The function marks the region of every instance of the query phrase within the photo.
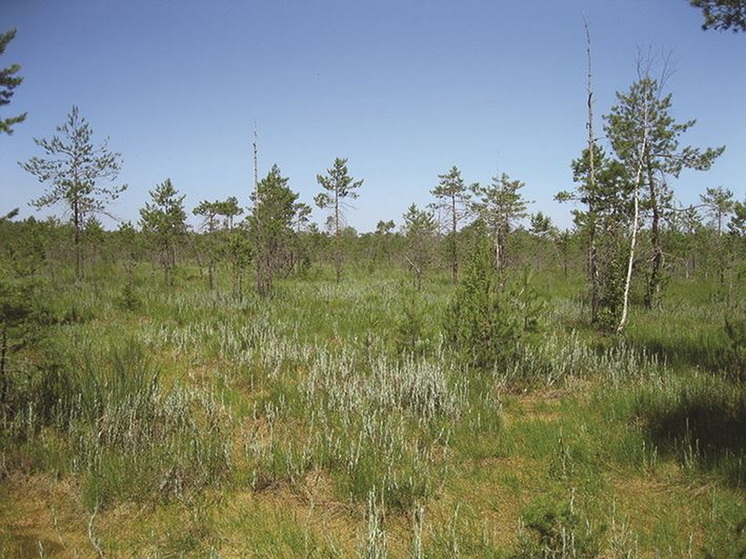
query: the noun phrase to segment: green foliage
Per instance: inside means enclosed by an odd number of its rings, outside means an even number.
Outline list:
[[[171,272],[176,264],[176,249],[180,240],[186,235],[186,215],[183,204],[185,195],[180,196],[169,178],[159,185],[150,193],[152,202],[146,203],[145,207],[140,209],[140,224],[143,231],[158,252],[167,284],[171,285],[172,279]]]
[[[521,230],[513,238],[516,261],[534,263],[526,255],[542,257],[542,268],[500,277],[495,271],[490,242],[479,222],[458,233],[474,256],[455,291],[445,274],[429,273],[418,291],[408,284],[401,256],[412,249],[406,237],[383,232],[348,238],[357,266],[350,266],[350,281],[335,284],[331,268],[315,267],[306,279],[277,277],[276,297],[261,299],[253,292],[242,298],[204,289],[196,262],[184,258],[178,291],[157,283],[139,244],[145,236],[127,227],[100,236],[101,255],[117,255],[95,290],[88,281],[74,284],[63,245],[68,225],[0,220],[0,278],[19,289],[32,275],[42,288],[28,298],[35,305],[49,299],[51,322],[39,345],[29,337],[13,356],[11,385],[0,421],[0,553],[28,555],[52,521],[38,516],[37,500],[42,490],[62,542],[86,541],[83,506],[96,513],[93,536],[107,555],[352,555],[359,553],[440,557],[556,556],[564,545],[565,556],[694,555],[737,555],[743,514],[743,386],[729,362],[745,344],[738,320],[743,287],[734,283],[731,304],[720,299],[708,265],[687,279],[674,276],[663,313],[633,307],[635,321],[622,336],[605,337],[582,322],[580,233],[568,233],[570,273],[566,278],[553,256],[554,244]],[[486,333],[491,338],[485,373],[463,374]],[[368,256],[379,241],[392,251],[391,265],[370,274]],[[311,251],[326,251],[330,237],[300,230]],[[249,259],[247,230],[240,226],[224,233],[241,241],[240,258]],[[462,329],[464,343],[453,343],[454,325]],[[443,325],[448,308],[460,321]],[[218,281],[227,279],[228,268],[216,271]]]
[[[655,389],[651,387],[641,387],[634,392],[632,403],[628,411],[630,420],[640,422],[644,427],[644,434],[662,455],[672,457],[686,470],[691,472],[706,471],[717,473],[727,484],[742,488],[746,485],[746,469],[743,462],[746,449],[741,435],[746,427],[746,393],[737,381],[702,374],[683,379],[677,379]]]
[[[606,122],[605,131],[617,156],[625,168],[628,176],[638,176],[642,184],[634,186],[643,194],[640,198],[642,207],[650,212],[650,235],[651,253],[645,300],[647,308],[659,305],[663,282],[664,254],[661,232],[662,220],[673,196],[666,180],[666,175],[679,176],[683,169],[708,170],[726,147],[701,149],[688,146],[681,148],[679,138],[695,124],[695,120],[679,123],[671,116],[672,104],[672,94],[663,95],[663,82],[653,79],[646,73],[633,83],[627,93],[617,93],[618,102],[605,117]]]
[[[456,283],[458,279],[459,261],[459,252],[457,240],[457,233],[460,223],[470,215],[470,202],[472,193],[467,187],[458,168],[454,165],[447,173],[437,176],[440,180],[438,185],[431,190],[431,194],[438,200],[430,206],[446,217],[449,234],[446,238],[446,248],[451,267],[451,274],[452,282]]]
[[[403,216],[404,223],[402,230],[405,237],[405,258],[414,275],[416,288],[420,291],[426,269],[431,266],[434,259],[434,252],[437,233],[437,224],[432,211],[421,210],[413,203]]]
[[[494,247],[495,267],[503,274],[506,268],[508,239],[511,231],[519,220],[527,216],[527,208],[528,202],[519,191],[525,186],[523,182],[516,180],[511,180],[507,174],[502,173],[502,175],[493,177],[490,187],[484,187],[477,184],[472,186],[473,193],[479,197],[479,201],[473,204],[474,209],[485,225]]]
[[[419,358],[428,353],[431,348],[431,339],[432,335],[429,331],[424,305],[415,291],[405,289],[403,294],[402,315],[395,325],[395,351],[397,355]]]
[[[347,159],[335,158],[334,166],[327,170],[327,175],[317,175],[317,181],[325,191],[315,196],[314,201],[319,208],[323,209],[330,208],[334,210],[330,218],[335,239],[335,262],[336,280],[340,282],[342,265],[341,236],[344,223],[344,210],[347,205],[346,199],[356,199],[359,195],[357,191],[363,184],[363,180],[355,180],[348,174]]]
[[[549,237],[551,238],[556,236],[558,232],[556,227],[552,223],[551,217],[540,211],[530,216],[530,230],[532,234],[538,237]]]
[[[14,93],[14,89],[22,83],[23,77],[15,75],[21,70],[21,65],[16,63],[6,68],[0,70],[0,107],[9,104]],[[24,121],[27,115],[25,112],[17,116],[0,119],[0,133],[4,133],[9,135],[13,133],[13,126]],[[4,33],[0,33],[0,55],[4,54],[5,50],[10,42],[15,38],[16,33],[16,29],[11,29]]]
[[[725,371],[734,377],[737,382],[746,382],[746,317],[742,310],[739,314],[736,310],[730,317],[726,317],[724,328],[728,340],[728,344],[725,349],[722,355],[723,363]]]
[[[24,368],[15,358],[19,353],[36,345],[44,337],[44,332],[50,321],[48,311],[43,294],[43,283],[33,278],[13,278],[0,276],[0,417],[13,417],[22,406],[24,398],[22,385]]]
[[[520,342],[529,334],[536,331],[539,326],[540,306],[535,294],[530,287],[529,276],[525,274],[522,284],[507,290],[503,288],[500,276],[494,268],[492,255],[488,245],[483,240],[476,251],[463,280],[456,292],[446,314],[445,329],[446,338],[452,347],[462,356],[466,363],[479,369],[504,368],[516,358]]]
[[[579,185],[575,193],[561,192],[556,196],[559,201],[577,200],[585,205],[585,211],[574,210],[575,222],[583,233],[586,244],[588,283],[591,301],[591,321],[605,331],[612,331],[618,327],[622,311],[627,259],[629,252],[628,231],[634,224],[632,202],[634,187],[625,168],[621,162],[608,157],[602,148],[594,144],[592,152],[586,148],[579,159],[572,161],[573,179]]]
[[[690,0],[691,5],[702,10],[704,18],[702,29],[706,30],[711,29],[722,31],[731,29],[733,32],[746,31],[746,3],[742,0]]]
[[[226,248],[230,241],[226,241],[226,230],[229,236],[233,229],[233,222],[235,218],[243,213],[243,209],[239,207],[237,198],[230,197],[224,201],[202,201],[193,211],[193,215],[200,215],[204,217],[203,227],[207,232],[195,239],[199,251],[204,252],[207,258],[208,276],[209,289],[215,289],[216,283],[217,265],[222,256],[229,252]],[[222,223],[217,219],[222,216]]]
[[[142,302],[136,290],[134,283],[130,280],[128,280],[123,287],[121,295],[118,301],[118,307],[125,311],[132,312],[140,310]]]
[[[35,143],[44,150],[47,157],[33,157],[28,161],[21,164],[22,168],[36,177],[39,181],[51,184],[51,189],[45,194],[31,203],[35,206],[41,208],[63,203],[71,213],[71,221],[74,227],[74,243],[76,251],[76,279],[81,280],[83,273],[83,259],[81,250],[81,235],[87,218],[92,215],[104,212],[108,201],[116,199],[126,189],[128,185],[117,185],[109,187],[99,186],[102,180],[115,181],[121,167],[121,154],[109,150],[106,142],[96,147],[92,143],[93,130],[84,118],[80,116],[78,106],[73,106],[65,123],[56,128],[60,135],[56,135],[49,139],[34,139]]]
[[[122,500],[164,500],[174,497],[182,498],[223,478],[229,472],[230,452],[226,446],[224,424],[219,410],[210,402],[179,389],[167,392],[160,387],[159,374],[141,345],[128,339],[96,351],[87,339],[73,344],[56,364],[50,362],[38,372],[29,386],[25,405],[15,420],[16,428],[23,428],[28,445],[46,445],[48,438],[38,436],[43,427],[53,428],[65,451],[40,456],[35,466],[62,472],[70,471],[81,476],[83,498],[92,511]]]
[[[224,221],[222,225],[226,228],[232,229],[234,219],[243,213],[243,209],[239,207],[237,198],[232,196],[224,201],[212,201],[214,202],[203,201],[193,209],[193,214],[205,217],[205,225],[208,232],[212,233],[218,228],[219,224],[217,220],[218,216],[222,216]]]
[[[746,199],[744,202],[734,201],[732,208],[733,210],[733,215],[728,224],[729,233],[734,237],[746,238]]]
[[[531,504],[524,513],[524,524],[528,531],[521,534],[518,552],[512,557],[529,559],[592,558],[602,556],[603,529],[594,528],[588,520],[581,517],[574,509],[574,494],[568,502],[558,502],[550,500],[539,500]]]
[[[287,185],[289,179],[282,177],[278,165],[274,165],[267,176],[258,183],[252,197],[254,208],[248,222],[250,235],[254,248],[254,259],[257,269],[257,293],[264,298],[272,294],[275,278],[279,275],[287,275],[292,268],[293,242],[294,233],[292,226],[299,207],[296,202],[298,197]]]

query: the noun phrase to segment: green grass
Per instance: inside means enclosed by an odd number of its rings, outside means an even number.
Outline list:
[[[696,285],[675,285],[664,312],[635,309],[625,337],[603,337],[582,323],[581,278],[543,275],[535,287],[546,307],[542,332],[522,341],[511,363],[487,371],[466,367],[442,334],[453,286],[436,276],[417,294],[401,274],[350,275],[339,285],[326,276],[282,280],[271,300],[233,296],[228,288],[210,293],[196,273],[184,269],[175,288],[165,291],[144,266],[137,272],[128,294],[114,276],[97,280],[97,287],[59,287],[50,298],[52,322],[44,342],[21,353],[10,380],[12,406],[4,408],[0,433],[0,551],[12,556],[47,541],[46,556],[91,555],[97,546],[112,556],[399,557],[567,557],[734,556],[744,547],[744,426],[746,392],[723,358],[733,343],[722,322],[728,307],[708,296],[686,296]]]

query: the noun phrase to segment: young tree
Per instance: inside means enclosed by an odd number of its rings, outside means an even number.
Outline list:
[[[194,208],[192,214],[204,217],[203,227],[208,233],[212,233],[216,231],[218,224],[217,216],[219,215],[220,207],[220,202],[216,201],[212,202],[206,201],[202,201]]]
[[[235,218],[243,214],[244,210],[239,206],[237,198],[233,196],[231,196],[224,201],[216,202],[217,214],[218,215],[223,217],[223,227],[232,230],[234,225]]]
[[[117,246],[119,257],[124,264],[127,275],[128,284],[133,282],[133,271],[135,266],[142,254],[142,250],[139,235],[130,221],[122,222],[115,234],[115,242]]]
[[[458,283],[459,257],[457,235],[459,224],[470,215],[470,206],[471,192],[463,180],[459,169],[454,165],[449,172],[438,176],[440,182],[430,193],[439,200],[431,205],[432,208],[442,213],[443,219],[449,223],[449,233],[447,238],[453,284]]]
[[[87,250],[86,260],[94,278],[95,276],[95,267],[101,258],[101,250],[104,244],[106,235],[102,222],[95,216],[89,216],[85,222],[82,237],[84,246]],[[98,285],[96,282],[96,290]]]
[[[22,83],[23,77],[15,75],[20,71],[21,66],[16,63],[8,67],[0,70],[0,106],[8,105],[14,93],[14,89]],[[0,119],[0,133],[4,133],[9,135],[13,133],[13,126],[24,121],[27,115],[25,112],[14,117]],[[4,33],[0,33],[0,55],[4,54],[7,45],[12,41],[16,34],[16,29],[12,29]]]
[[[159,256],[164,272],[164,278],[167,285],[172,285],[172,271],[176,265],[176,247],[178,242],[186,233],[186,215],[183,202],[186,195],[179,196],[170,179],[167,179],[153,190],[149,192],[153,203],[146,203],[145,207],[140,209],[140,225],[143,231],[150,239]]]
[[[220,209],[218,201],[211,202],[203,201],[193,209],[193,215],[203,216],[204,220],[202,227],[205,231],[202,237],[204,242],[207,254],[208,284],[210,290],[215,289],[215,273],[218,259],[217,254],[219,246],[215,237],[215,233],[218,225],[217,217],[219,214]]]
[[[51,188],[46,194],[31,203],[38,208],[63,203],[71,213],[71,220],[74,230],[74,243],[76,258],[76,279],[80,280],[83,275],[83,257],[81,243],[81,234],[87,217],[105,212],[107,202],[116,199],[128,186],[120,185],[105,187],[98,185],[103,180],[114,181],[118,175],[121,165],[121,154],[108,150],[107,141],[96,147],[92,144],[93,129],[79,113],[78,107],[73,106],[66,123],[56,128],[59,133],[50,139],[34,139],[35,143],[43,149],[47,158],[33,157],[27,162],[21,164],[22,168],[36,177],[42,183],[47,182],[51,184]]]
[[[706,247],[710,246],[710,241],[705,238],[707,233],[702,223],[702,218],[699,213],[697,207],[690,206],[688,207],[679,207],[667,216],[667,226],[666,237],[674,262],[679,262],[683,270],[685,279],[690,279],[691,275],[697,269],[698,257],[708,252]]]
[[[312,211],[311,205],[301,202],[297,202],[294,206],[294,214],[292,227],[294,232],[292,240],[291,261],[291,267],[297,272],[304,272],[310,265],[310,246],[308,233],[310,224],[310,218]]]
[[[302,202],[296,202],[294,209],[294,213],[293,228],[297,235],[307,230],[310,222],[310,216],[312,212],[311,206]]]
[[[516,361],[522,340],[538,331],[541,305],[529,283],[527,275],[516,289],[505,289],[494,266],[493,246],[485,232],[475,231],[476,239],[464,275],[457,288],[446,311],[445,339],[460,356],[463,363],[487,371],[494,370],[498,367],[509,366]],[[475,230],[483,229],[483,223],[476,221]]]
[[[327,170],[327,175],[317,175],[317,181],[325,191],[317,195],[313,200],[320,209],[332,208],[334,213],[330,216],[335,238],[335,267],[337,283],[341,280],[342,259],[341,240],[341,231],[344,225],[344,210],[347,206],[345,201],[347,198],[356,199],[359,195],[357,191],[363,184],[363,180],[355,181],[349,174],[347,166],[347,159],[336,158],[333,167]]]
[[[279,167],[274,164],[267,176],[258,182],[255,192],[252,196],[254,204],[253,212],[249,219],[249,229],[255,253],[257,291],[260,296],[266,297],[272,294],[275,277],[280,273],[291,269],[292,255],[293,222],[296,214],[298,194],[292,191],[287,184],[289,179],[282,177]]]
[[[733,207],[733,214],[728,224],[728,229],[731,236],[746,238],[746,198],[743,202],[735,201]]]
[[[385,220],[379,220],[376,226],[376,229],[373,235],[368,235],[373,244],[369,249],[369,264],[371,271],[383,260],[386,264],[390,264],[395,236],[393,232],[396,226],[393,220],[383,221]]]
[[[726,244],[723,238],[723,229],[724,219],[733,212],[735,202],[733,198],[733,192],[727,189],[720,187],[715,188],[707,188],[705,194],[699,196],[707,211],[707,215],[711,217],[716,234],[715,244],[715,250],[717,257],[719,282],[721,287],[725,287],[726,253]]]
[[[669,174],[677,178],[683,169],[708,170],[725,147],[701,149],[688,146],[679,148],[679,137],[696,123],[695,119],[678,124],[671,115],[672,94],[663,95],[663,82],[651,78],[645,71],[626,93],[617,93],[618,102],[605,117],[606,121],[605,131],[618,158],[626,166],[629,176],[635,176],[641,164],[641,176],[646,192],[640,202],[650,214],[650,238],[652,254],[645,298],[645,304],[649,309],[660,302],[664,256],[661,233],[661,221],[673,198],[666,179]]]
[[[417,291],[421,289],[424,272],[431,265],[433,258],[433,247],[437,234],[437,223],[432,211],[421,210],[413,203],[403,216],[404,223],[402,229],[405,239],[406,248],[405,257],[414,274]]]
[[[733,32],[746,31],[746,1],[742,0],[690,0],[691,5],[702,10],[705,19],[702,25],[702,29],[707,30],[709,29],[724,30],[732,29]]]
[[[238,200],[233,196],[224,201],[203,201],[193,209],[193,215],[201,215],[204,219],[203,228],[206,232],[203,240],[205,241],[208,263],[208,284],[211,291],[215,288],[215,274],[223,239],[218,237],[221,228],[229,230],[233,229],[233,221],[235,217],[243,213],[243,209],[238,206]]]
[[[735,202],[733,198],[733,192],[722,187],[715,188],[707,188],[705,194],[700,196],[701,201],[707,210],[707,214],[712,218],[718,237],[722,236],[723,230],[724,219],[733,212]]]
[[[473,187],[475,194],[480,198],[473,205],[476,212],[484,222],[492,242],[495,268],[500,274],[503,279],[501,282],[504,286],[504,276],[507,260],[507,248],[509,236],[517,222],[527,215],[527,202],[519,191],[525,184],[518,180],[511,180],[507,174],[503,173],[499,176],[493,177],[491,185],[485,188],[478,184]]]
[[[557,232],[556,228],[553,224],[550,216],[544,214],[540,211],[535,214],[531,214],[530,219],[530,231],[535,237],[546,238],[555,236]]]

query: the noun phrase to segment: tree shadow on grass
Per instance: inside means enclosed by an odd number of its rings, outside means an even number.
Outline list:
[[[681,387],[678,392],[640,406],[639,412],[646,426],[646,435],[661,453],[675,457],[685,466],[719,474],[730,484],[737,487],[746,487],[746,391],[742,385],[722,382],[707,384],[699,381]]]

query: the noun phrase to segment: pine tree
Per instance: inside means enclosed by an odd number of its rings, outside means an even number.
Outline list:
[[[176,266],[176,246],[186,233],[186,215],[184,207],[184,195],[179,196],[170,179],[166,179],[163,183],[159,184],[150,194],[153,203],[146,203],[145,207],[140,209],[140,224],[144,233],[149,237],[158,254],[164,273],[164,278],[167,285],[171,285],[173,281],[172,272]]]
[[[527,216],[527,208],[528,202],[519,191],[524,187],[524,183],[518,180],[511,180],[507,174],[503,173],[499,176],[493,177],[491,185],[487,187],[475,185],[473,191],[479,197],[479,201],[474,203],[475,210],[487,227],[488,233],[493,243],[494,261],[496,270],[500,273],[504,280],[504,274],[507,262],[507,248],[509,236],[514,227],[519,220]]]
[[[22,83],[23,77],[15,75],[20,71],[21,66],[16,63],[8,67],[0,70],[0,107],[9,104],[16,88]],[[24,121],[27,115],[25,112],[14,117],[0,119],[0,133],[4,133],[9,135],[13,133],[13,126]],[[16,33],[16,29],[12,29],[0,35],[0,55],[4,54],[6,47],[15,37]]]
[[[746,31],[746,1],[742,0],[690,0],[691,5],[702,10],[704,18],[702,29],[730,30],[734,32],[742,31]]]
[[[341,234],[344,224],[344,211],[347,206],[346,199],[356,199],[359,195],[357,191],[363,184],[363,180],[356,181],[348,174],[347,159],[336,158],[333,167],[327,170],[327,175],[317,175],[317,181],[325,191],[317,195],[313,200],[320,209],[332,208],[333,212],[330,217],[335,241],[335,270],[337,283],[341,280],[342,261]]]
[[[258,182],[255,192],[252,196],[254,208],[249,220],[249,229],[254,249],[254,258],[256,266],[256,281],[257,291],[260,296],[265,297],[272,295],[275,278],[280,274],[289,272],[292,268],[293,240],[294,235],[293,224],[297,210],[302,208],[296,204],[298,195],[288,187],[288,178],[282,177],[280,169],[274,164],[267,176]]]
[[[121,167],[121,154],[109,151],[106,141],[97,147],[92,144],[93,130],[84,118],[80,116],[78,107],[73,106],[66,123],[58,127],[59,136],[55,135],[50,139],[34,139],[35,143],[43,149],[47,158],[33,157],[27,162],[21,164],[22,168],[36,177],[41,182],[51,183],[51,188],[46,194],[31,203],[40,208],[62,203],[66,205],[71,214],[71,221],[74,227],[74,243],[76,255],[76,279],[81,280],[83,273],[83,257],[81,243],[81,234],[87,218],[93,214],[105,213],[107,202],[115,199],[126,189],[127,185],[104,187],[99,184],[102,180],[115,181]]]
[[[586,208],[573,211],[576,225],[583,234],[586,245],[586,262],[591,303],[591,322],[608,329],[612,328],[619,317],[622,307],[623,262],[628,252],[626,245],[627,234],[632,224],[631,204],[634,185],[630,181],[625,167],[618,161],[607,156],[604,149],[593,143],[593,157],[588,149],[583,150],[581,157],[572,161],[573,179],[579,185],[574,192],[560,192],[556,198],[560,201],[577,201],[582,203]]]
[[[444,220],[449,223],[449,233],[447,239],[447,247],[451,268],[453,283],[457,283],[459,268],[459,254],[457,236],[459,225],[462,221],[471,215],[470,206],[471,192],[463,180],[459,169],[454,165],[450,171],[442,175],[438,175],[439,183],[430,193],[439,200],[430,206],[437,211],[442,212]]]
[[[431,264],[433,259],[432,251],[437,234],[437,224],[432,211],[421,210],[413,203],[403,216],[404,224],[402,228],[406,244],[405,257],[414,274],[416,287],[420,291],[424,273]]]

